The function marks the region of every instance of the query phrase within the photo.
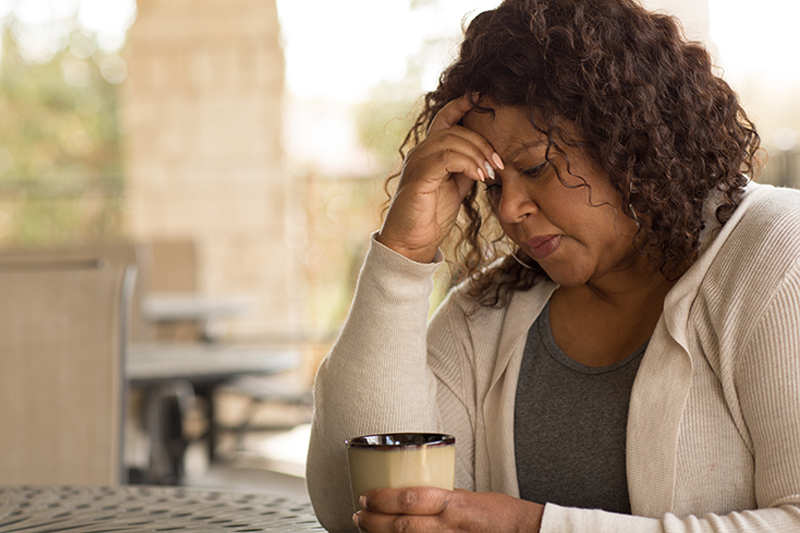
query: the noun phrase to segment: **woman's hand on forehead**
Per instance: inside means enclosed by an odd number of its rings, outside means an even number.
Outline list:
[[[409,152],[404,163],[398,187],[378,238],[379,242],[414,261],[431,263],[442,241],[447,237],[455,222],[462,202],[476,181],[484,181],[498,169],[503,169],[503,162],[489,142],[478,133],[460,125],[461,120],[473,107],[469,97],[465,95],[446,104],[435,116],[429,128],[427,137]]]

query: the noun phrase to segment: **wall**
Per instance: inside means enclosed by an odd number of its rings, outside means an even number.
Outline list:
[[[210,295],[226,294],[253,295],[259,299],[258,311],[251,317],[231,323],[233,334],[259,334],[287,330],[303,319],[298,297],[301,286],[300,271],[286,243],[286,223],[297,211],[283,165],[281,144],[284,61],[274,0],[138,0],[138,16],[130,32],[128,56],[129,74],[122,104],[127,146],[126,163],[130,189],[127,194],[127,231],[138,239],[192,239],[197,243],[198,291]]]

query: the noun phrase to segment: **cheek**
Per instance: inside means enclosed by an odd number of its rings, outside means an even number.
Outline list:
[[[504,235],[515,242],[519,243],[519,239],[515,234],[516,227],[513,225],[509,225],[498,221],[500,227],[502,230]],[[497,220],[497,218],[494,219]]]
[[[628,248],[632,242],[634,233],[628,231],[628,224],[614,212],[596,217],[591,220],[584,221],[584,244],[594,249],[595,254],[600,256],[607,255],[614,255]],[[610,207],[606,211],[613,211]]]

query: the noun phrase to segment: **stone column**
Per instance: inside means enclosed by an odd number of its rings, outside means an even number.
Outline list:
[[[197,283],[199,292],[208,295],[251,295],[259,300],[255,315],[231,321],[232,333],[257,334],[286,331],[302,320],[298,296],[302,273],[287,243],[287,222],[296,210],[291,200],[292,183],[287,183],[281,146],[284,57],[279,41],[279,25],[275,0],[138,0],[138,16],[129,34],[128,58],[129,72],[122,103],[122,117],[126,134],[128,183],[127,230],[135,238],[145,241],[152,239],[193,239],[197,248]]]

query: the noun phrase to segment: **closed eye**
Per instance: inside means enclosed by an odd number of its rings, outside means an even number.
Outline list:
[[[490,182],[486,181],[485,190],[490,202],[494,205],[498,202],[502,191],[501,181],[498,178]]]
[[[490,183],[486,183],[485,188],[485,189],[487,193],[491,193],[495,191],[499,191],[501,188],[501,183],[499,180],[495,180]]]
[[[544,168],[548,161],[544,161],[536,165],[528,168],[521,171],[524,176],[532,178],[538,176]]]
[[[497,179],[491,181],[487,180],[485,186],[485,190],[490,202],[496,207],[499,203],[502,193],[502,181],[498,175]],[[520,171],[520,174],[528,178],[535,178],[540,175],[548,164],[548,161],[544,161],[538,164]]]

